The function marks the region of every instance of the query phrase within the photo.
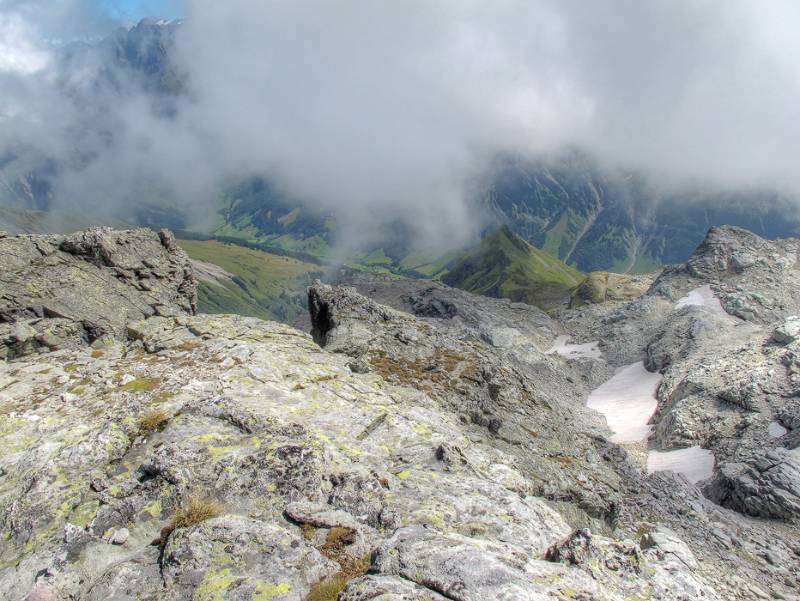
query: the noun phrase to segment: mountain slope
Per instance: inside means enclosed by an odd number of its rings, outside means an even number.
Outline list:
[[[713,188],[689,188],[666,192],[654,186],[643,173],[622,173],[603,170],[578,150],[537,162],[514,157],[501,157],[495,162],[494,175],[483,203],[489,219],[506,225],[525,240],[583,271],[649,272],[660,265],[685,261],[701,241],[710,227],[730,224],[745,228],[769,239],[796,236],[800,230],[800,222],[790,199],[768,189],[728,192]]]
[[[580,272],[547,253],[534,247],[515,234],[508,227],[504,226],[486,236],[477,247],[464,253],[441,279],[445,284],[487,296],[505,298],[538,306],[546,310],[561,305],[583,278]]]
[[[190,257],[199,281],[198,298],[200,311],[207,313],[231,313],[286,322],[292,322],[299,313],[305,311],[305,290],[314,277],[321,276],[322,268],[318,265],[307,263],[291,257],[282,256],[244,247],[211,240],[180,240],[179,244]]]

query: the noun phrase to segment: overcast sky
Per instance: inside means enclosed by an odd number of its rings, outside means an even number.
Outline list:
[[[800,35],[800,3],[793,0],[623,0],[588,2],[580,0],[407,0],[403,2],[227,0],[188,0],[163,6],[166,16],[185,15],[175,60],[188,76],[189,92],[170,119],[153,112],[147,98],[136,95],[112,102],[102,97],[104,119],[114,123],[114,141],[98,135],[98,147],[81,149],[95,158],[61,180],[65,196],[98,195],[111,202],[148,177],[195,204],[213,197],[221,184],[250,173],[264,174],[289,193],[314,205],[338,210],[359,232],[375,217],[404,219],[429,238],[459,236],[475,228],[465,204],[493,156],[509,151],[534,156],[576,145],[606,166],[642,170],[666,185],[694,182],[733,188],[764,185],[794,192],[800,190]],[[113,10],[98,10],[98,3],[78,0],[0,0],[0,153],[27,144],[51,155],[70,153],[69,120],[84,124],[97,107],[63,108],[53,68],[53,41],[95,36],[114,27],[113,18],[127,19],[158,7],[154,3],[117,2]]]

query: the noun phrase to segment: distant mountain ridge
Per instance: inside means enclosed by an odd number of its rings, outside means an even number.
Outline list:
[[[685,261],[702,240],[710,227],[727,224],[743,227],[767,238],[792,237],[800,231],[800,220],[791,206],[792,200],[769,190],[735,193],[718,190],[692,190],[664,193],[651,189],[642,174],[609,174],[593,165],[586,155],[573,151],[551,161],[527,161],[510,156],[498,161],[495,176],[487,192],[486,207],[491,219],[506,224],[516,233],[531,243],[583,271],[608,270],[622,272],[650,272],[659,265]]]

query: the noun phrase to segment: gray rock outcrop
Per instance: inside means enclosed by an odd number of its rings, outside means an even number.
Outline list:
[[[800,423],[800,406],[791,392],[800,381],[798,340],[777,344],[771,334],[786,315],[769,324],[712,313],[701,308],[676,309],[667,289],[679,295],[704,282],[678,269],[639,299],[592,304],[563,314],[563,325],[533,307],[472,296],[438,284],[356,276],[353,287],[315,284],[308,293],[313,336],[286,325],[235,315],[194,315],[193,275],[168,234],[100,230],[68,237],[7,237],[7,249],[36,286],[27,292],[19,276],[4,274],[16,292],[6,295],[10,328],[37,328],[39,321],[74,329],[79,341],[10,352],[0,364],[0,598],[36,600],[196,600],[482,601],[558,599],[654,599],[666,601],[797,598],[800,555],[795,518],[796,473],[794,436]],[[635,447],[613,444],[603,417],[585,406],[588,392],[626,360],[645,360],[664,373],[655,436],[669,445],[695,440],[715,450],[719,465],[706,495],[677,474],[647,474]],[[565,333],[602,341],[603,358],[572,361],[548,352],[556,336]],[[60,303],[59,317],[27,313],[45,302]],[[85,323],[94,318],[104,331],[91,347]],[[83,303],[74,300],[83,281],[96,282]],[[770,439],[766,426],[779,420],[787,434]]]
[[[46,235],[13,236],[0,239],[0,333],[0,358],[13,358],[42,350],[46,351],[89,344],[106,337],[125,338],[127,324],[153,315],[190,314],[196,312],[197,288],[187,255],[177,246],[172,234],[165,230],[157,233],[146,229],[116,231],[105,228],[96,228],[66,236]]]

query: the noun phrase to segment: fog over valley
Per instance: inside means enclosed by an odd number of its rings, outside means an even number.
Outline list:
[[[191,225],[207,225],[223,190],[255,176],[265,179],[282,197],[324,213],[336,212],[341,242],[362,238],[378,224],[401,223],[417,241],[446,249],[470,240],[487,224],[484,212],[477,209],[495,176],[498,156],[545,162],[576,152],[601,178],[644,180],[637,203],[693,202],[698,192],[768,192],[793,201],[780,206],[794,212],[800,181],[797,174],[800,43],[795,40],[800,11],[794,2],[622,2],[613,4],[551,1],[486,3],[469,1],[390,3],[185,1],[182,22],[147,22],[126,35],[85,2],[4,1],[0,6],[0,25],[7,45],[0,59],[0,152],[3,181],[10,187],[30,172],[46,190],[47,203],[129,218],[131,204],[166,203],[187,215]]]

